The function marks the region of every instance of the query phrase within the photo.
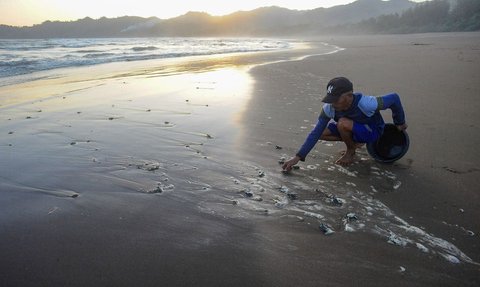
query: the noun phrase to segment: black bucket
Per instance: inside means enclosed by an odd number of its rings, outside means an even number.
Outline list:
[[[391,163],[401,158],[405,155],[408,150],[409,146],[409,138],[407,133],[405,130],[401,131],[397,129],[395,125],[391,123],[387,123],[385,126],[384,131],[381,137],[375,142],[367,143],[367,150],[370,155],[377,161],[384,163]]]

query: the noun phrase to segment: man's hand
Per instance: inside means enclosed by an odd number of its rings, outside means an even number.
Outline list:
[[[407,129],[408,125],[405,123],[401,125],[398,125],[396,126],[399,131],[402,131]]]
[[[283,171],[291,171],[293,166],[297,164],[300,160],[300,157],[298,156],[296,156],[292,158],[284,163],[282,167],[283,169]]]

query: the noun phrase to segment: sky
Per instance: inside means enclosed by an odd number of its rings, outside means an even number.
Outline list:
[[[246,11],[267,6],[278,6],[291,9],[303,10],[347,4],[355,0],[172,0],[90,0],[0,0],[0,24],[16,26],[29,26],[49,20],[69,21],[89,17],[96,19],[104,16],[110,18],[120,17],[125,15],[147,17],[155,16],[162,19],[166,19],[182,15],[189,11],[196,11],[205,12],[216,16],[229,14],[241,10]],[[426,0],[412,0],[416,2],[421,2]]]

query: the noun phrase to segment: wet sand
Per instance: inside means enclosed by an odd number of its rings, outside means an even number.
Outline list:
[[[311,41],[314,49],[177,62],[115,64],[45,73],[42,79],[21,84],[0,87],[0,209],[1,286],[159,286],[353,286],[476,286],[479,280],[479,216],[477,186],[478,130],[473,114],[479,107],[475,96],[479,91],[479,34],[438,34],[345,38],[331,37]],[[406,111],[412,145],[408,154],[394,165],[377,164],[362,149],[357,156],[357,163],[345,169],[333,164],[342,144],[319,143],[306,162],[290,175],[281,174],[278,161],[295,153],[316,120],[321,103],[319,95],[330,78],[341,74],[353,79],[356,90],[376,95],[393,91],[400,93]],[[259,63],[280,61],[305,55],[337,51],[336,45],[346,49],[336,53],[253,67]],[[329,225],[336,233],[326,236],[319,228],[320,222]],[[346,218],[346,213],[354,213],[357,219]],[[464,118],[448,116],[461,112]]]
[[[326,84],[333,76],[344,75],[353,81],[355,90],[372,95],[380,95],[392,92],[399,93],[405,108],[411,145],[408,154],[393,165],[378,164],[369,157],[365,149],[361,149],[356,157],[357,162],[345,171],[333,164],[344,144],[319,143],[298,171],[289,176],[289,181],[314,181],[308,184],[311,190],[319,189],[348,199],[350,191],[361,199],[366,195],[386,205],[395,215],[393,220],[375,213],[376,219],[368,218],[374,229],[389,221],[382,236],[388,240],[371,239],[369,245],[356,234],[349,238],[349,247],[344,241],[341,247],[312,242],[308,244],[325,247],[342,258],[354,258],[364,262],[356,269],[373,281],[366,285],[407,285],[436,286],[477,285],[480,272],[477,264],[444,264],[442,256],[432,256],[431,250],[425,255],[421,255],[426,240],[414,240],[403,247],[381,246],[390,239],[390,231],[395,234],[396,216],[404,220],[402,229],[411,231],[399,235],[409,238],[415,233],[408,226],[415,226],[431,235],[448,241],[467,254],[475,262],[479,262],[479,203],[478,186],[479,132],[474,115],[480,104],[476,97],[480,90],[479,48],[478,33],[459,34],[431,34],[391,36],[330,37],[320,40],[346,48],[338,53],[254,69],[252,72],[257,81],[246,121],[252,128],[247,140],[255,144],[259,149],[249,152],[252,160],[256,158],[291,156],[297,151],[318,117],[321,106],[319,92],[323,94]],[[387,262],[375,271],[367,270],[368,262]],[[394,270],[397,264],[407,268],[402,276],[396,277]],[[359,207],[352,204],[347,209],[356,212],[369,206],[362,203]],[[386,121],[393,122],[388,111],[383,114]],[[284,147],[280,151],[270,147],[268,143]],[[405,255],[416,250],[421,254]],[[379,277],[388,281],[381,283]],[[320,263],[320,270],[326,266]]]

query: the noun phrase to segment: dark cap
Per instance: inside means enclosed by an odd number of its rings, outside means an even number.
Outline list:
[[[322,99],[323,102],[328,103],[333,103],[337,101],[341,95],[347,92],[353,91],[353,85],[347,78],[343,77],[336,77],[329,81],[327,85],[327,92],[326,96]]]

